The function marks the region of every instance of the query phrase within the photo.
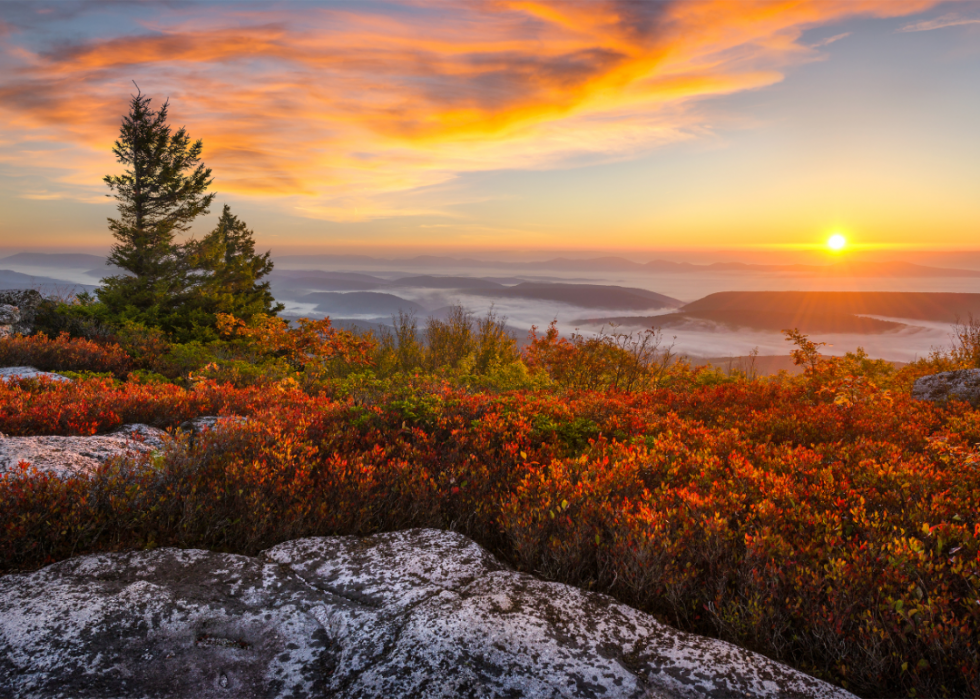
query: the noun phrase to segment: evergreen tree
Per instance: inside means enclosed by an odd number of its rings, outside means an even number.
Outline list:
[[[281,304],[277,304],[269,288],[269,281],[259,281],[271,272],[273,266],[269,251],[259,256],[255,252],[254,232],[225,205],[217,226],[200,241],[191,241],[184,247],[192,286],[188,303],[195,311],[203,311],[212,316],[216,313],[227,313],[248,321],[257,314],[274,315],[285,307]]]
[[[139,93],[131,99],[129,114],[123,120],[119,138],[112,149],[118,161],[126,166],[125,174],[105,176],[104,180],[118,201],[119,219],[109,219],[109,227],[117,241],[107,261],[129,273],[104,279],[97,295],[111,318],[126,318],[165,327],[169,324],[166,319],[185,298],[187,284],[180,246],[174,241],[177,234],[187,232],[195,217],[207,213],[215,194],[205,194],[212,181],[211,171],[199,161],[203,145],[201,140],[192,143],[183,126],[174,134],[167,123],[168,101],[156,112],[150,106],[151,99]]]

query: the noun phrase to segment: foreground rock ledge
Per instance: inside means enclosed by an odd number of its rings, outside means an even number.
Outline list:
[[[470,540],[455,533],[419,529],[366,537],[307,538],[276,546],[257,557],[174,549],[78,557],[35,572],[0,577],[0,696],[35,697],[691,697],[852,697],[847,692],[730,644],[677,631],[608,597],[510,571]]]

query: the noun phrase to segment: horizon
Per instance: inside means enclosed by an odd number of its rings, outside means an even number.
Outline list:
[[[429,254],[462,257],[505,255],[528,258],[621,256],[682,261],[814,260],[939,258],[979,252],[980,198],[976,198],[980,96],[966,88],[980,71],[980,1],[901,3],[493,3],[444,3],[432,9],[407,2],[280,3],[268,10],[249,3],[108,4],[76,2],[0,3],[0,110],[6,117],[0,129],[0,246],[6,250],[107,251],[111,240],[104,220],[116,212],[100,178],[121,171],[110,151],[136,82],[156,107],[170,99],[170,123],[204,142],[203,163],[213,169],[219,200],[193,231],[207,232],[225,202],[255,231],[256,246],[277,256],[331,253],[395,258]],[[825,244],[836,233],[848,239],[843,251],[831,252]]]
[[[321,262],[330,258],[362,258],[380,261],[409,261],[426,257],[522,264],[566,259],[575,261],[613,259],[642,264],[665,262],[706,266],[714,264],[739,263],[750,265],[802,265],[818,267],[868,263],[876,264],[894,262],[946,269],[980,269],[980,248],[922,249],[883,248],[837,252],[821,249],[652,249],[622,250],[610,249],[537,249],[519,250],[503,248],[476,249],[389,247],[383,250],[357,247],[339,248],[281,246],[269,249],[273,260],[295,257],[305,257]],[[85,254],[107,257],[110,252],[109,246],[51,246],[23,245],[10,247],[0,246],[0,260],[20,254]]]

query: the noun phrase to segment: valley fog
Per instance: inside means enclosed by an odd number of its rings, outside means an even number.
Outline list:
[[[522,281],[602,285],[637,288],[670,296],[687,303],[719,291],[858,291],[980,293],[980,282],[975,278],[950,277],[888,278],[819,278],[796,274],[709,273],[661,274],[577,270],[565,272],[518,269],[506,265],[448,270],[441,265],[422,265],[393,270],[383,265],[314,265],[290,262],[277,265],[277,270],[294,272],[303,269],[357,271],[392,280],[423,274],[505,279],[513,284]],[[522,338],[533,324],[543,331],[553,319],[564,336],[575,331],[586,335],[600,331],[635,332],[657,326],[656,317],[672,312],[667,307],[642,314],[654,318],[653,322],[619,322],[615,327],[608,323],[583,322],[593,318],[638,315],[635,311],[619,308],[594,309],[557,301],[491,298],[461,290],[439,290],[405,287],[393,292],[433,312],[453,304],[462,305],[479,317],[492,309]],[[905,363],[927,355],[934,349],[949,347],[953,323],[868,316],[885,320],[898,320],[908,327],[896,331],[875,334],[843,333],[811,333],[811,339],[828,343],[821,351],[834,356],[862,347],[872,356]],[[743,328],[720,327],[711,322],[693,321],[682,326],[660,328],[662,347],[672,346],[674,352],[699,357],[744,356],[757,349],[760,355],[787,355],[792,348],[781,333]],[[282,297],[289,313],[322,317],[313,304],[302,304]],[[391,318],[366,315],[351,318],[390,324]]]
[[[612,258],[526,262],[463,261],[446,258],[377,259],[366,257],[282,256],[269,278],[275,298],[285,305],[284,317],[330,317],[340,326],[369,330],[390,324],[399,311],[413,313],[421,329],[429,317],[444,318],[451,306],[461,305],[478,318],[493,310],[522,343],[532,325],[543,331],[553,319],[561,333],[638,332],[657,326],[662,347],[696,358],[740,357],[758,351],[760,356],[786,357],[791,348],[779,331],[779,320],[756,313],[740,324],[744,314],[699,317],[676,312],[687,304],[721,292],[910,292],[974,294],[980,291],[980,277],[951,275],[962,270],[924,268],[913,276],[824,276],[791,272],[723,271],[704,269],[673,273],[614,268],[636,264]],[[838,356],[862,346],[871,356],[908,363],[950,343],[953,318],[905,317],[865,313],[855,314],[879,325],[856,332],[810,331],[800,328],[815,341],[826,343],[823,352]],[[36,287],[49,294],[94,290],[102,277],[115,272],[97,255],[56,256],[33,253],[0,259],[0,284],[5,288]],[[795,316],[787,316],[786,327],[794,327]]]

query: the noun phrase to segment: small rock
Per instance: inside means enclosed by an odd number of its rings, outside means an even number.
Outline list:
[[[163,449],[166,432],[143,424],[124,425],[112,434],[89,436],[41,436],[7,437],[0,441],[0,473],[20,473],[16,466],[22,461],[26,461],[38,470],[59,475],[71,475],[91,472],[111,457]]]
[[[917,399],[938,402],[942,402],[953,399],[970,403],[974,407],[980,407],[980,369],[965,369],[934,374],[922,377],[916,380],[913,386],[911,396]]]
[[[55,373],[41,371],[29,366],[20,366],[18,367],[6,367],[0,368],[0,380],[47,378],[56,381],[71,381],[71,379]]]
[[[164,430],[140,423],[135,423],[122,426],[107,436],[120,437],[132,442],[141,442],[152,449],[158,450],[164,448],[165,440],[170,437]]]
[[[12,325],[20,322],[21,318],[18,307],[7,304],[0,304],[0,325]]]

